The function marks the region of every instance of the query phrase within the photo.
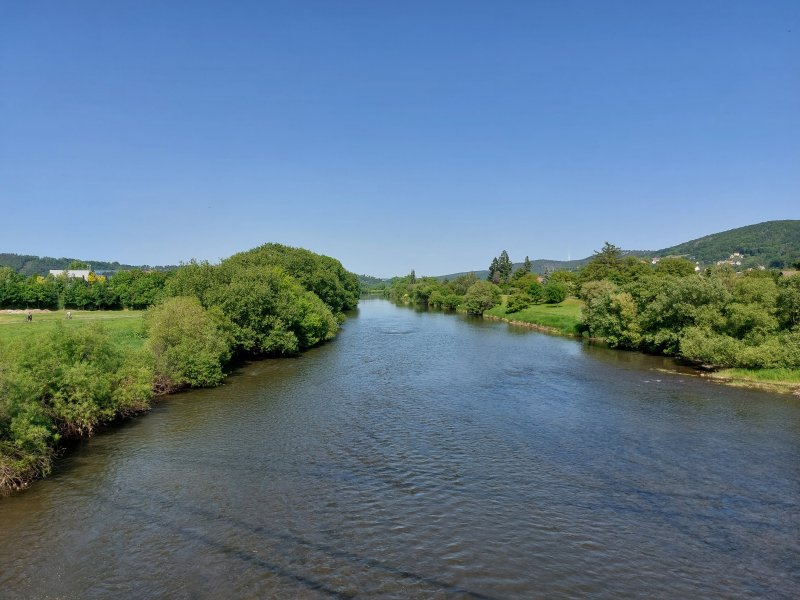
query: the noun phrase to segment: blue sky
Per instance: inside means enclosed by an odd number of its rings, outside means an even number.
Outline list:
[[[271,240],[301,246],[339,258],[352,271],[384,276],[406,273],[437,274],[483,268],[505,248],[513,259],[585,257],[608,241],[629,249],[656,249],[721,230],[773,219],[800,218],[800,1],[466,1],[106,2],[27,2],[0,2],[0,251],[150,264],[175,263],[193,258],[216,260]]]

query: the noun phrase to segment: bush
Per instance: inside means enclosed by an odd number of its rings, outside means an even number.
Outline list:
[[[218,309],[207,310],[202,307],[198,299],[193,297],[174,297],[148,311],[146,322],[148,337],[147,345],[153,356],[156,376],[160,391],[183,387],[207,387],[219,384],[224,377],[223,366],[231,356],[232,339],[230,327]]]
[[[554,304],[562,302],[566,299],[568,292],[567,286],[563,283],[550,281],[547,285],[544,286],[544,298],[546,303]]]
[[[152,373],[149,355],[140,353],[125,353],[112,342],[109,334],[101,325],[93,324],[76,329],[66,328],[60,324],[45,333],[22,339],[0,351],[0,492],[22,488],[30,481],[49,472],[55,446],[63,436],[74,437],[91,435],[98,425],[120,416],[147,409],[151,395]]]
[[[506,313],[514,313],[529,307],[531,303],[530,297],[526,293],[517,292],[509,297],[507,302],[506,309]]]
[[[465,300],[464,305],[468,314],[482,315],[484,311],[493,307],[499,301],[499,293],[497,286],[485,281],[478,281],[470,286],[465,295]]]

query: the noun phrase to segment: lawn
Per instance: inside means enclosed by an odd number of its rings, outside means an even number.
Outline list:
[[[134,348],[142,347],[144,340],[142,328],[144,311],[121,310],[117,311],[84,311],[72,310],[72,319],[66,320],[66,310],[54,311],[34,312],[32,322],[27,323],[25,312],[11,313],[4,311],[0,311],[0,342],[10,341],[27,336],[38,335],[53,328],[57,323],[61,323],[66,327],[80,327],[90,323],[100,323],[109,331],[116,342],[125,347]]]
[[[578,326],[580,321],[582,302],[571,297],[558,304],[535,304],[523,310],[508,314],[505,309],[506,303],[505,297],[502,304],[494,307],[486,312],[487,316],[500,318],[505,320],[532,324],[552,328],[564,334],[571,335],[579,335]]]

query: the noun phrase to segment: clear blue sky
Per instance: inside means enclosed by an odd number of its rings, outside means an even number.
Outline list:
[[[800,1],[472,1],[169,2],[165,1],[0,2],[0,251],[163,265],[193,258],[216,260],[271,240],[301,246],[339,258],[352,271],[383,276],[406,273],[437,274],[483,268],[505,248],[513,259],[584,257],[608,240],[627,249],[655,249],[721,230],[772,219],[800,218]]]

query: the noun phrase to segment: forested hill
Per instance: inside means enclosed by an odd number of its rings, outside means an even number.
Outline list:
[[[0,267],[9,267],[17,273],[27,276],[36,274],[46,276],[51,269],[67,269],[71,262],[88,263],[94,271],[111,271],[137,269],[164,271],[175,270],[176,266],[129,265],[116,262],[84,260],[68,258],[41,257],[29,255],[22,255],[11,253],[0,253]]]
[[[706,266],[729,259],[731,255],[737,252],[743,256],[739,259],[742,265],[736,265],[737,270],[761,266],[772,268],[790,267],[800,261],[800,220],[780,220],[760,223],[712,234],[667,248],[652,251],[640,250],[623,250],[623,254],[644,257],[681,256]],[[578,260],[564,261],[540,259],[531,261],[532,271],[541,275],[546,271],[565,270],[576,270],[588,262],[592,256]],[[469,272],[463,272],[436,277],[441,280],[445,279],[452,280]],[[488,269],[472,271],[480,279],[485,279],[488,275]],[[514,262],[514,270],[522,266],[522,262]]]
[[[539,259],[531,261],[531,268],[532,272],[542,275],[547,272],[552,272],[558,270],[564,270],[573,271],[578,269],[587,263],[592,257],[585,258],[567,261],[563,261],[548,259]],[[452,280],[458,277],[466,275],[473,274],[480,279],[487,279],[489,272],[487,269],[468,272],[463,272],[445,275],[436,277],[436,279],[443,280]],[[623,251],[623,255],[648,256],[653,256],[657,254],[651,251]],[[512,264],[515,270],[523,266],[523,262],[516,262]]]
[[[741,267],[758,266],[777,268],[789,266],[800,259],[800,220],[781,220],[764,222],[709,235],[658,251],[654,254],[661,256],[680,255],[705,264],[728,259],[732,253],[738,252],[743,255]]]

